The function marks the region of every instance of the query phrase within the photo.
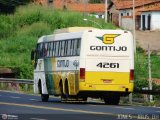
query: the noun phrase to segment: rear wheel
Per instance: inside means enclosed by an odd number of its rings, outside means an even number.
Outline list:
[[[59,85],[60,90],[61,100],[65,98],[65,96],[63,92],[63,87],[62,80],[59,84]]]
[[[112,96],[105,97],[104,100],[105,104],[110,105],[118,105],[120,100],[120,96],[116,95],[112,95]]]
[[[42,102],[48,102],[49,96],[48,94],[41,94],[41,98]]]
[[[65,84],[65,97],[68,98],[69,98],[69,92],[68,83],[66,79]]]

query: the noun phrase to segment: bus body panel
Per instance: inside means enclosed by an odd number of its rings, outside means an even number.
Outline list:
[[[44,69],[45,64],[44,66],[44,60],[42,59],[37,59],[39,60],[35,61],[37,63],[35,63],[34,78],[34,93],[37,94],[40,92],[38,87],[38,83],[41,82],[42,92],[44,94],[48,94],[46,83],[46,79]]]
[[[61,58],[48,58],[44,59],[45,73],[47,88],[49,94],[55,95],[59,95],[60,93],[59,84],[61,79],[63,84],[65,83],[65,80],[69,81],[68,82],[69,87],[69,91],[71,95],[76,95],[78,92],[78,70],[79,68],[77,64],[78,64],[77,62],[79,61],[79,57],[73,57],[67,58],[69,57],[65,57]],[[66,92],[64,91],[63,91],[64,93]]]
[[[121,30],[98,30],[94,31],[87,31],[84,35],[82,42],[83,50],[82,48],[81,55],[82,61],[80,61],[80,68],[85,68],[85,79],[81,81],[79,90],[82,91],[88,91],[92,90],[99,91],[113,91],[117,92],[119,91],[128,92],[132,92],[133,90],[133,82],[130,81],[130,71],[134,69],[134,63],[133,42],[133,38],[130,32],[128,32]],[[105,41],[104,42],[105,38],[109,37],[111,39]]]
[[[126,32],[122,30],[97,30],[95,31],[94,31],[86,33],[86,35],[84,39],[87,39],[85,41],[86,47],[85,45],[86,49],[85,56],[88,57],[90,57],[94,55],[94,57],[100,57],[102,58],[106,56],[107,57],[133,57],[133,39],[131,33],[128,31]]]

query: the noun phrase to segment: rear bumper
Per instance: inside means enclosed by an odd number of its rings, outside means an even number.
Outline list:
[[[126,84],[122,85],[124,84],[99,84],[101,85],[97,84],[99,85],[95,84],[92,84],[80,82],[79,89],[79,91],[89,91],[87,92],[92,91],[96,91],[101,92],[99,91],[110,92],[122,92],[122,93],[126,92],[130,93],[133,92],[133,83]]]

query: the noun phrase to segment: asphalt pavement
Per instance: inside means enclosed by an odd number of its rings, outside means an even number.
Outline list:
[[[65,103],[60,101],[60,98],[56,97],[50,97],[48,102],[41,102],[41,100],[40,96],[23,94],[4,91],[0,91],[0,120],[16,119],[19,120],[160,120],[160,108],[156,107],[139,106],[127,105],[105,105],[104,103],[100,102],[95,102],[89,101],[86,103]]]

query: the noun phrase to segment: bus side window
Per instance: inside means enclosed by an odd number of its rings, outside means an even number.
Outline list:
[[[67,55],[65,56],[70,56],[71,54],[70,50],[71,52],[71,40],[68,41],[67,50]]]
[[[60,42],[56,41],[56,51],[55,56],[58,57],[59,49],[59,43]]]
[[[57,51],[58,42],[53,43],[55,44],[55,57],[57,54],[58,49]]]
[[[64,47],[64,56],[67,56],[68,42],[66,39]]]
[[[45,43],[44,50],[44,57],[47,57],[47,50],[48,52],[47,47],[47,43]]]
[[[56,42],[53,42],[53,56],[55,56],[56,50]]]
[[[51,58],[53,56],[52,52],[53,46],[53,42],[50,42],[50,54],[49,54]]]
[[[41,43],[39,43],[37,47],[37,57],[38,59],[41,58]]]
[[[39,46],[39,58],[42,58],[43,56],[43,43],[40,43]]]
[[[77,41],[79,40],[75,39],[74,41],[73,50],[73,56],[76,56],[77,54]]]
[[[58,44],[58,53],[57,57],[59,57],[61,52],[61,41],[59,41]]]
[[[59,55],[63,57],[64,55],[65,50],[64,52],[64,50],[65,46],[64,48],[65,42],[66,41],[62,41],[61,46],[61,55]]]
[[[61,56],[61,47],[62,41],[57,42],[59,43],[58,50],[58,57]]]
[[[42,57],[45,57],[45,45],[46,44],[42,43]]]
[[[49,42],[48,45],[47,49],[48,47],[47,56],[47,57],[51,57],[51,42]]]
[[[78,57],[80,54],[81,43],[81,39],[76,39],[78,40],[77,43],[77,53],[76,53]]]
[[[47,57],[50,57],[50,42],[48,42],[47,45]]]
[[[70,55],[73,56],[74,48],[74,40],[71,40],[71,44],[70,49],[71,47]]]

